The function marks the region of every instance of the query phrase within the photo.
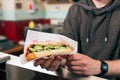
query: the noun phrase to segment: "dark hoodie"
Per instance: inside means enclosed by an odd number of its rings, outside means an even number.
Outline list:
[[[64,32],[63,30],[64,35],[65,35],[77,41],[78,41],[78,52],[80,53],[85,54],[95,59],[106,60],[111,60],[120,59],[120,0],[114,0],[110,3],[104,7],[100,8],[96,8],[92,0],[80,0],[79,2],[75,3],[71,6],[67,16],[64,23]],[[115,80],[111,78],[110,80]]]

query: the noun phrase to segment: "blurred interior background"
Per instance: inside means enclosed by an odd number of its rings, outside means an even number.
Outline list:
[[[62,31],[63,27],[63,23],[69,9],[69,8],[73,3],[79,1],[77,0],[0,0],[0,51],[5,52],[6,52],[6,50],[10,49],[16,46],[20,45],[24,46],[24,43],[26,35],[28,29],[32,29],[33,30],[47,32],[51,33],[55,33],[60,34]],[[7,51],[9,52],[7,53],[13,53],[11,52]]]

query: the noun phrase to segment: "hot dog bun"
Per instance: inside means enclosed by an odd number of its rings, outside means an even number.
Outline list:
[[[51,42],[47,43],[43,43],[37,44],[32,44],[28,47],[26,55],[27,62],[28,61],[38,58],[49,58],[50,56],[57,55],[62,55],[69,54],[72,50],[72,49],[67,43],[63,42]],[[32,48],[36,48],[35,47],[39,49],[37,52],[37,50],[33,50],[32,52]]]

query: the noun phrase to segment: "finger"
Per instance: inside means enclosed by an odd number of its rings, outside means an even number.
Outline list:
[[[59,56],[56,56],[54,61],[52,63],[48,68],[49,70],[54,71],[57,69],[61,62],[62,62],[63,58]]]
[[[63,58],[63,59],[60,64],[60,67],[65,68],[66,66],[66,59]]]
[[[38,59],[34,61],[34,66],[37,66],[44,63],[45,60],[42,58],[40,59]]]
[[[53,56],[52,56],[48,59],[42,64],[41,65],[42,68],[46,68],[51,64],[55,57]]]
[[[73,71],[71,72],[77,75],[84,75],[86,74],[82,71]]]
[[[35,60],[34,62],[34,66],[38,66],[38,60]]]
[[[69,65],[68,70],[73,71],[87,71],[87,68],[83,66],[70,66]]]
[[[67,61],[66,64],[68,66],[86,66],[87,64],[88,63],[81,61],[83,60],[77,60],[75,61]]]
[[[84,56],[81,54],[71,54],[73,55],[68,55],[66,59],[69,61],[73,60],[76,61],[74,60],[79,60]]]
[[[53,71],[57,69],[59,65],[62,60],[63,59],[59,56],[56,56],[55,59],[49,67],[50,70]]]
[[[77,67],[73,67],[73,68],[68,67],[68,70],[71,72],[75,74],[82,75],[86,75],[86,71],[87,72],[85,69]]]

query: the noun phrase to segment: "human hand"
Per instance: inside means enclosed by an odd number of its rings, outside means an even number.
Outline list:
[[[67,60],[66,64],[67,66],[69,71],[75,74],[82,75],[86,75],[84,76],[91,75],[96,75],[100,73],[100,66],[101,64],[99,60],[96,60],[89,57],[85,55],[81,54],[72,54],[74,55],[70,55],[66,58]]]
[[[36,60],[35,59],[34,66],[38,66],[39,65],[43,68],[48,70],[53,71],[57,70],[59,66],[62,62],[63,61],[63,57],[61,56],[51,56],[50,58],[46,59],[41,58]]]

